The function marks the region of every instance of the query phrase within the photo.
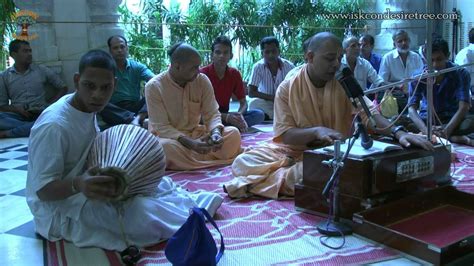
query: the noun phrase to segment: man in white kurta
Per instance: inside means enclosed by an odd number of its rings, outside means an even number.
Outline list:
[[[463,65],[467,64],[474,63],[474,28],[470,28],[468,37],[469,41],[469,46],[465,47],[459,51],[455,58],[455,63],[459,65]],[[474,99],[474,65],[471,65],[464,68],[470,73],[471,81],[471,101],[473,101]],[[472,105],[471,108],[471,113],[474,113],[474,108]]]
[[[369,89],[366,84],[371,84],[371,88],[377,87],[381,85],[384,81],[378,74],[370,62],[360,56],[360,52],[359,41],[356,37],[348,37],[343,42],[344,55],[341,61],[341,72],[344,67],[349,67],[358,83],[360,87],[364,90]],[[372,94],[367,96],[372,100],[376,97]]]
[[[73,106],[93,106],[98,111],[104,107],[111,95],[107,99],[99,101],[100,97],[96,96],[87,99],[94,101],[92,105],[82,101],[87,93],[83,92],[89,89],[76,83],[76,93],[68,94],[46,109],[40,116],[32,129],[29,144],[29,156],[26,192],[27,202],[34,217],[37,232],[50,241],[65,239],[80,247],[98,247],[112,250],[123,251],[128,245],[147,246],[172,236],[186,220],[189,214],[189,208],[196,206],[206,207],[213,215],[223,199],[214,193],[191,194],[178,187],[167,177],[163,177],[155,196],[151,197],[136,196],[120,203],[124,210],[122,214],[123,232],[120,225],[117,204],[106,200],[93,199],[83,186],[84,167],[90,146],[98,131],[95,112],[83,111],[88,109]],[[55,192],[65,199],[55,200],[44,195],[44,190],[53,184],[57,184]],[[87,65],[82,76],[89,72],[91,78],[98,71],[103,69],[95,67],[89,70]],[[98,51],[110,57],[106,52]]]
[[[240,134],[238,129],[234,127],[224,127],[221,121],[221,115],[218,110],[219,107],[215,99],[212,85],[207,76],[199,72],[200,56],[192,46],[182,43],[170,48],[171,65],[169,70],[157,75],[146,84],[145,93],[149,115],[149,130],[155,135],[160,137],[167,159],[167,169],[174,170],[190,170],[231,163],[240,152]],[[218,141],[213,140],[214,136],[218,136]]]
[[[362,86],[368,82],[372,83],[372,87],[377,87],[381,85],[384,81],[383,80],[377,73],[370,63],[367,60],[357,56],[356,60],[355,69],[350,69],[352,70],[357,81],[363,90],[365,90],[367,86]],[[344,66],[348,64],[347,59],[345,54],[341,62]]]
[[[385,83],[391,83],[400,81],[418,74],[422,73],[424,65],[423,61],[420,55],[410,50],[410,39],[407,32],[403,30],[399,30],[394,33],[392,37],[395,49],[389,52],[383,56],[379,72],[379,75],[384,79]],[[392,91],[392,95],[397,99],[398,109],[398,113],[402,113],[408,102],[408,85],[404,85],[396,88]]]

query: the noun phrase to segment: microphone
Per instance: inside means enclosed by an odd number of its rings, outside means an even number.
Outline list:
[[[357,98],[359,102],[367,116],[371,124],[375,129],[376,125],[369,108],[367,106],[363,97],[364,93],[360,86],[353,76],[351,71],[348,67],[344,67],[342,71],[338,72],[336,76],[337,80],[339,81],[346,93],[346,94],[351,101],[354,107],[358,108],[357,104],[356,99]],[[373,141],[362,122],[361,118],[357,115],[357,131],[361,138],[361,146],[365,149],[369,149],[373,146]]]
[[[360,133],[361,141],[361,146],[365,149],[370,149],[373,145],[373,140],[369,135],[365,127],[362,122],[360,117],[358,115],[357,120],[358,128],[357,128],[359,135]]]
[[[364,93],[357,81],[354,77],[352,72],[349,67],[344,67],[341,72],[339,71],[336,76],[337,79],[344,89],[347,95],[355,108],[359,108],[358,107],[356,99],[358,100],[363,109],[367,116],[372,127],[375,128],[376,124],[368,107],[365,102],[363,97]]]

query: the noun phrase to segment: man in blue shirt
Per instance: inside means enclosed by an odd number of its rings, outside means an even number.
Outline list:
[[[116,78],[117,76],[117,87],[109,103],[100,114],[104,122],[111,126],[119,124],[133,124],[143,126],[144,119],[148,117],[145,99],[142,95],[141,82],[150,80],[155,74],[144,65],[134,60],[128,58],[128,46],[127,41],[123,36],[115,35],[108,39],[108,43],[109,51],[116,63],[117,67]]]
[[[474,140],[467,136],[474,132],[474,116],[468,114],[470,103],[470,74],[464,69],[459,69],[454,71],[437,76],[433,86],[433,104],[434,110],[439,118],[441,126],[436,118],[434,121],[439,125],[434,127],[433,130],[436,135],[449,139],[451,142],[474,146]],[[427,111],[428,105],[426,97],[426,81],[422,81],[416,89],[416,82],[411,83],[409,87],[409,92],[411,96],[409,103],[409,115],[414,124],[423,134],[427,134],[427,128],[424,121],[427,119]],[[432,62],[434,70],[441,70],[447,68],[454,67],[453,63],[448,61],[449,53],[448,43],[442,39],[435,39],[432,44]],[[421,107],[419,113],[417,111],[421,100]]]
[[[372,35],[366,34],[362,36],[361,36],[359,40],[360,52],[360,57],[370,62],[370,63],[376,71],[378,73],[379,71],[382,58],[379,54],[373,53],[374,45],[374,39]],[[366,88],[369,89],[371,85],[371,84],[368,80]]]

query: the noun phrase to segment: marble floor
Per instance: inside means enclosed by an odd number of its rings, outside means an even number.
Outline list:
[[[25,191],[28,155],[27,148],[28,138],[20,138],[16,139],[0,139],[0,214],[0,249],[4,251],[5,256],[1,265],[44,265],[43,250],[43,241],[35,232],[31,214],[25,199]]]
[[[4,257],[0,265],[46,265],[47,263],[43,250],[46,242],[35,233],[31,214],[25,199],[25,191],[27,171],[28,155],[27,138],[19,138],[17,139],[0,139],[0,249],[4,251]],[[407,256],[402,256],[396,259],[374,263],[369,265],[425,265],[426,263]]]
[[[0,249],[5,251],[5,256],[1,265],[45,265],[46,263],[43,250],[44,240],[35,233],[31,214],[25,199],[25,191],[28,157],[27,138],[19,138],[17,139],[0,139],[0,211],[1,215],[0,222]],[[422,264],[406,258],[400,258],[395,260],[381,262],[370,265],[420,265]]]

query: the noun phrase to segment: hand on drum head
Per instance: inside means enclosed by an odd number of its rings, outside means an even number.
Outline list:
[[[94,175],[94,171],[95,167],[85,172],[85,173],[77,178],[77,189],[81,192],[87,197],[91,199],[104,200],[112,200],[121,195],[122,191],[119,181],[116,177],[105,175]]]

